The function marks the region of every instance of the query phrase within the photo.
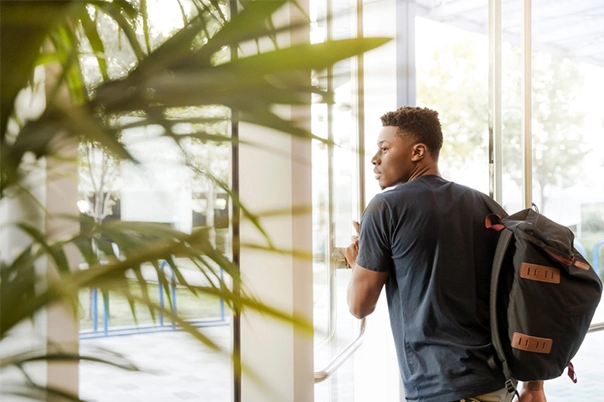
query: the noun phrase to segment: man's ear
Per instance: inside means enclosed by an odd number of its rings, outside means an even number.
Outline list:
[[[422,143],[418,143],[413,146],[412,161],[419,161],[424,158],[424,157],[428,152],[426,145]]]

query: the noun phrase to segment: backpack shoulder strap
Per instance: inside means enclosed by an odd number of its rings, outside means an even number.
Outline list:
[[[501,364],[501,369],[505,377],[505,385],[509,393],[514,393],[519,397],[516,387],[516,382],[512,377],[508,362],[505,355],[500,335],[499,324],[499,315],[497,310],[498,286],[504,260],[509,246],[513,237],[513,232],[510,230],[505,230],[505,226],[501,224],[500,220],[509,216],[502,206],[490,197],[481,192],[482,199],[492,214],[485,218],[485,225],[490,228],[499,232],[499,237],[493,260],[490,289],[490,317],[491,339],[496,355],[488,361],[494,369],[496,365],[493,360],[497,358]]]
[[[506,380],[505,384],[510,393],[516,392],[515,383],[512,377],[508,363],[505,355],[500,336],[498,306],[497,307],[498,296],[499,280],[501,273],[504,259],[509,246],[513,237],[512,230],[501,230],[499,239],[495,253],[491,275],[490,296],[490,323],[492,344],[496,352],[497,358],[501,363],[501,368]]]
[[[502,206],[490,197],[487,195],[481,192],[481,197],[482,195],[483,200],[491,212],[497,215],[501,218],[505,218],[505,217],[509,216]]]

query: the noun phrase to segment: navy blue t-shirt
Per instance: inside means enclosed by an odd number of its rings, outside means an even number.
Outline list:
[[[504,378],[489,367],[488,360],[492,353],[489,324],[489,291],[491,264],[495,248],[495,234],[485,228],[485,218],[489,212],[478,191],[428,174],[384,192],[372,198],[361,219],[359,252],[356,264],[374,271],[390,271],[386,289],[391,324],[407,401],[435,402],[452,401],[496,391],[504,387]]]

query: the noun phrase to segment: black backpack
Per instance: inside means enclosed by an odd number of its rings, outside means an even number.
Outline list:
[[[570,229],[554,222],[539,213],[536,207],[523,210],[509,216],[502,207],[485,194],[484,199],[492,213],[486,217],[486,226],[500,233],[494,258],[491,282],[490,309],[492,341],[495,351],[492,363],[501,368],[506,378],[506,386],[510,392],[516,392],[515,381],[545,380],[559,377],[568,366],[568,376],[576,383],[576,377],[571,361],[581,346],[601,297],[602,283],[594,270],[581,254],[573,247],[574,235]]]

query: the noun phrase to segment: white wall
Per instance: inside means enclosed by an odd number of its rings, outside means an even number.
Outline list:
[[[139,163],[122,162],[121,172],[123,183],[121,193],[121,220],[128,221],[161,222],[173,224],[175,229],[188,233],[192,230],[191,188],[188,168],[186,168],[175,143],[170,138],[160,137],[162,128],[152,126],[144,128],[135,128],[123,131],[123,139],[129,151]]]

